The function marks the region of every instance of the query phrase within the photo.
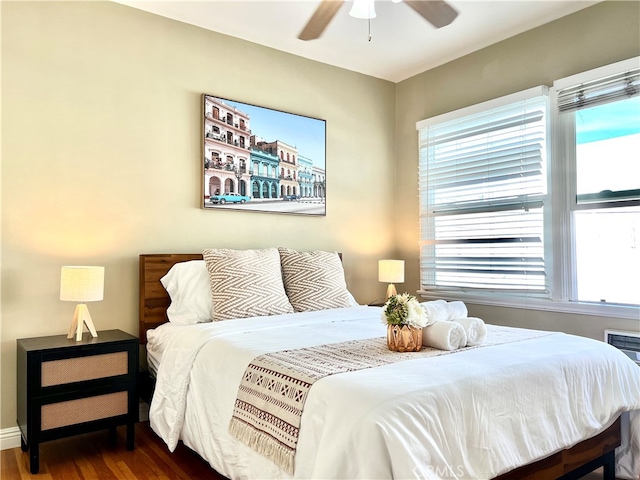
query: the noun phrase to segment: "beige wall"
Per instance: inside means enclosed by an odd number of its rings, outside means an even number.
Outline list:
[[[406,260],[406,281],[410,291],[419,289],[418,206],[416,200],[418,159],[416,121],[542,84],[552,86],[553,80],[640,55],[640,2],[613,2],[607,1],[527,32],[406,80],[397,85],[396,98],[396,222],[398,256]],[[562,331],[602,339],[605,327],[640,331],[640,321],[483,306],[469,306],[471,313],[492,323]]]
[[[89,306],[98,329],[118,328],[137,335],[138,254],[160,252],[197,252],[206,247],[252,248],[283,245],[299,249],[334,249],[342,252],[349,286],[359,301],[366,302],[384,294],[384,287],[377,282],[377,259],[388,255],[394,247],[392,200],[393,179],[395,88],[394,84],[258,46],[113,3],[93,2],[2,2],[2,222],[1,429],[15,426],[15,338],[66,333],[75,306],[59,300],[60,265],[70,264],[97,264],[106,266],[105,300]],[[322,218],[271,214],[201,210],[201,93],[207,93],[327,120],[327,216]]]

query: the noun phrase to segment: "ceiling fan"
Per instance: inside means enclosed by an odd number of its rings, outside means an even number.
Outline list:
[[[447,3],[441,0],[404,0],[405,3],[436,28],[440,28],[450,24],[458,15],[457,11]],[[345,1],[343,0],[322,0],[318,7],[304,28],[299,35],[298,38],[305,41],[319,38],[323,32]],[[354,0],[354,5],[349,15],[359,18],[375,18],[374,0]],[[402,0],[393,0],[395,4]]]

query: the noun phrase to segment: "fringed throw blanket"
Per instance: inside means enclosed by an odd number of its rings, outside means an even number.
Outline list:
[[[229,429],[231,435],[271,460],[289,474],[294,474],[294,460],[303,408],[310,389],[314,382],[326,376],[370,368],[408,360],[449,354],[478,347],[471,347],[453,351],[448,351],[425,347],[419,352],[398,353],[388,350],[385,337],[357,340],[264,354],[255,358],[246,369],[239,388]],[[488,336],[482,346],[494,345],[544,336],[551,332],[508,329],[488,325]]]

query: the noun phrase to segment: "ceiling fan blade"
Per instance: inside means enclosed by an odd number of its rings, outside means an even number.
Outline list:
[[[404,2],[435,27],[440,28],[450,24],[457,16],[458,12],[445,1],[435,0],[406,0]]]
[[[322,0],[322,1],[298,37],[301,40],[311,40],[319,38],[344,2],[344,0]]]

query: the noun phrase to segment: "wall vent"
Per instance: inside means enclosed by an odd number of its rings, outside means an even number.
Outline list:
[[[605,342],[619,349],[633,360],[637,364],[640,366],[640,332],[623,331],[613,330],[605,330],[604,337]]]

